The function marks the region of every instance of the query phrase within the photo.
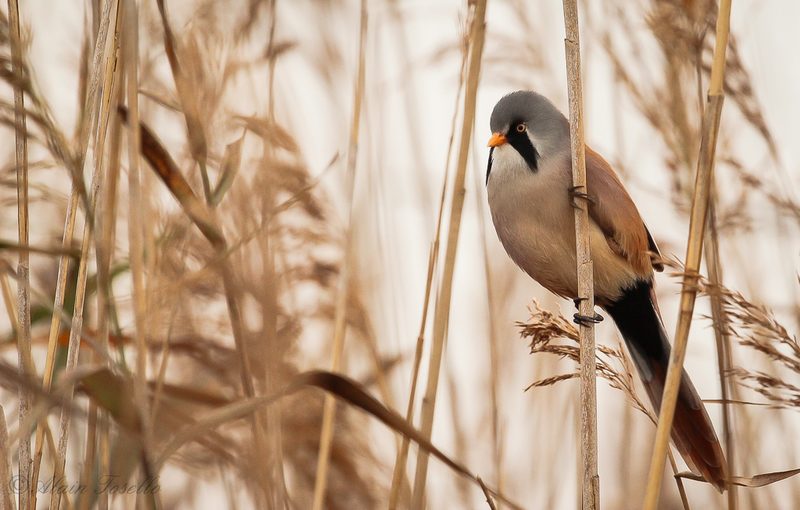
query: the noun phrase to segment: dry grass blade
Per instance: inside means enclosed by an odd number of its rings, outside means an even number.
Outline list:
[[[722,0],[717,22],[716,43],[707,103],[703,120],[703,127],[693,201],[686,258],[686,269],[681,296],[680,313],[666,378],[659,417],[659,421],[650,465],[647,487],[643,507],[647,510],[655,510],[658,505],[663,470],[669,445],[670,436],[677,400],[681,376],[696,295],[697,274],[700,265],[710,193],[711,177],[713,173],[715,151],[723,100],[723,82],[726,50],[728,42],[731,0]]]
[[[754,488],[762,487],[787,479],[800,473],[800,469],[793,469],[784,471],[765,473],[756,475],[749,477],[731,476],[729,480],[730,484],[741,487]],[[706,481],[700,476],[690,472],[682,472],[674,476],[697,481]]]
[[[464,97],[464,106],[455,178],[453,182],[452,201],[444,263],[441,288],[437,298],[434,319],[434,330],[426,389],[422,407],[421,422],[421,429],[426,439],[431,438],[439,375],[444,348],[452,294],[453,278],[465,193],[464,185],[476,105],[476,98],[479,81],[485,33],[486,0],[479,0],[475,3],[469,35],[469,61],[467,66],[466,85]],[[424,503],[428,457],[427,453],[421,453],[417,459],[411,508],[422,508]]]

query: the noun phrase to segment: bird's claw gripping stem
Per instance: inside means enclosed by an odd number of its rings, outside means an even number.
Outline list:
[[[593,316],[582,315],[579,313],[575,313],[573,316],[573,320],[576,324],[581,325],[588,327],[592,324],[597,324],[603,321],[604,317],[599,314],[595,312]],[[585,300],[588,298],[574,298],[573,301],[576,308],[579,308],[580,302]]]
[[[595,312],[593,316],[588,316],[577,313],[573,314],[573,320],[576,324],[588,327],[591,325],[601,323],[605,318],[599,314]]]
[[[587,201],[585,202],[594,203],[594,200],[584,191],[578,191],[582,188],[585,189],[585,186],[572,186],[568,188],[568,193],[570,197],[571,206],[574,208],[579,209],[581,208],[576,201],[576,199],[581,199]]]

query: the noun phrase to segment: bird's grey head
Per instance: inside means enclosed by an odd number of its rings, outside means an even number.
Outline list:
[[[535,171],[541,158],[548,158],[569,150],[569,123],[562,113],[546,98],[536,92],[521,90],[506,95],[495,106],[490,119],[490,126],[493,133],[489,146],[493,148],[508,143],[521,155],[531,169]]]

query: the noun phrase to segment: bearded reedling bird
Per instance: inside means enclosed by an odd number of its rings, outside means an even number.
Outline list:
[[[492,132],[486,180],[488,200],[495,229],[504,248],[516,264],[541,285],[559,296],[579,301],[576,265],[576,247],[573,208],[577,199],[585,199],[589,206],[590,224],[590,247],[594,268],[595,303],[612,317],[624,339],[656,412],[660,406],[671,348],[661,320],[653,287],[654,270],[662,271],[664,267],[650,256],[658,254],[658,249],[635,205],[611,166],[597,152],[585,147],[587,193],[578,193],[572,186],[569,121],[548,99],[532,91],[517,91],[503,97],[494,108],[489,122]],[[727,465],[719,442],[705,408],[688,376],[684,370],[671,434],[673,441],[689,466],[719,490],[724,491]],[[603,320],[601,316],[587,317],[575,314],[575,322]]]

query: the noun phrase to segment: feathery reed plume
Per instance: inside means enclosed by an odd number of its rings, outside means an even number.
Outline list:
[[[700,291],[719,300],[728,320],[721,324],[714,323],[715,328],[724,328],[723,334],[736,339],[741,346],[759,353],[767,358],[774,368],[786,374],[785,378],[763,372],[757,369],[740,366],[731,369],[731,375],[737,379],[739,383],[761,394],[776,407],[800,409],[800,388],[790,381],[790,377],[796,377],[800,372],[800,345],[795,337],[778,320],[768,307],[752,303],[739,292],[733,291],[710,279],[701,278],[698,283]]]
[[[581,339],[579,332],[572,323],[559,314],[554,314],[541,308],[538,302],[534,301],[529,307],[530,315],[528,322],[518,322],[520,336],[530,340],[530,354],[550,354],[569,359],[581,369],[582,365]],[[613,348],[602,344],[598,345],[595,352],[595,363],[596,375],[606,380],[611,387],[622,392],[635,409],[641,412],[656,426],[656,416],[643,402],[636,391],[633,374],[633,365],[621,343],[617,343],[617,347]],[[578,371],[548,377],[532,382],[525,390],[540,387],[551,386],[562,381],[579,378],[582,372]],[[676,483],[684,510],[689,508],[688,499],[682,480],[676,477]],[[670,451],[668,454],[673,473],[678,474],[677,465]],[[569,341],[569,343],[555,343],[560,339]]]

